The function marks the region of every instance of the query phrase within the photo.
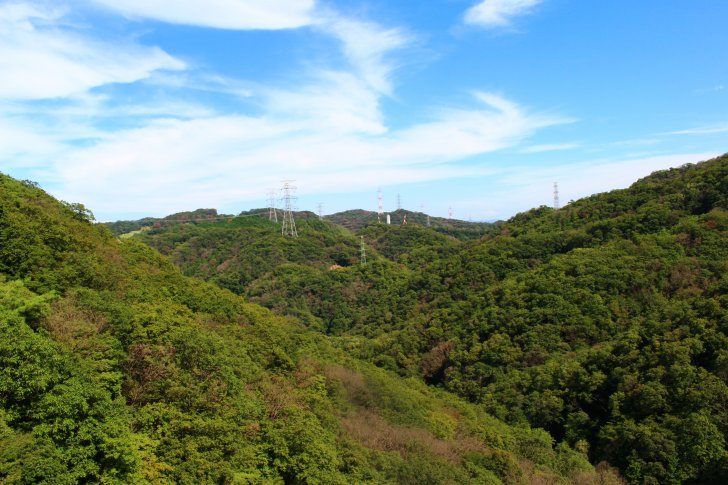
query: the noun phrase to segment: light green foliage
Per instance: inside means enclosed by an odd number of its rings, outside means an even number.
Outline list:
[[[115,480],[130,476],[138,466],[138,457],[130,434],[128,416],[122,402],[101,386],[94,373],[63,350],[44,333],[34,331],[27,323],[37,324],[38,316],[49,313],[48,302],[54,295],[36,295],[17,282],[0,283],[0,404],[2,408],[0,429],[0,476],[10,481],[20,480],[29,482],[50,480],[55,483],[73,483],[90,480]]]

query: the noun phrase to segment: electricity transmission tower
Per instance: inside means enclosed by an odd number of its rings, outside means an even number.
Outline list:
[[[400,194],[397,194],[397,210],[401,210],[402,208],[401,202],[401,198]]]
[[[292,180],[287,180],[282,182],[284,184],[282,189],[283,193],[284,211],[283,217],[282,232],[284,236],[298,237],[293,214],[294,205],[293,204],[296,199],[294,194],[297,187],[291,185]]]
[[[378,206],[377,218],[378,222],[381,222],[381,217],[383,213],[383,212],[382,191],[380,187],[377,192]]]
[[[322,214],[323,207],[322,203],[319,203],[317,207],[318,211],[318,215],[320,220],[324,219],[323,218],[323,212]]]
[[[449,219],[453,219],[453,209],[451,205],[448,209],[448,217]]]
[[[275,189],[269,189],[268,194],[267,192],[268,198],[269,220],[277,222],[277,212],[275,206],[275,196],[276,192]]]
[[[361,265],[365,265],[366,263],[366,256],[364,240],[364,236],[362,234],[361,238],[360,255],[360,261]]]
[[[553,208],[555,209],[559,209],[560,207],[559,197],[558,184],[557,182],[554,182],[553,187]]]

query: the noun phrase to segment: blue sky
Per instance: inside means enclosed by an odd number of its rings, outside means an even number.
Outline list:
[[[299,209],[315,210],[320,202],[326,214],[352,208],[377,209],[377,189],[381,187],[385,210],[394,210],[398,193],[405,208],[445,216],[451,206],[456,218],[479,220],[506,218],[517,212],[552,201],[552,183],[558,180],[562,203],[597,192],[623,187],[655,170],[703,160],[728,151],[728,2],[717,0],[586,1],[582,0],[168,0],[0,1],[0,170],[17,178],[34,180],[58,198],[87,205],[100,220],[142,217],[212,206],[227,214],[265,205],[268,190],[280,188],[282,179],[296,179]]]

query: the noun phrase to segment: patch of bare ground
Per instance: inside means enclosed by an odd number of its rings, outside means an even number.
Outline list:
[[[396,451],[405,457],[412,451],[426,451],[453,463],[459,463],[461,459],[461,452],[451,443],[437,438],[431,433],[425,429],[407,427],[391,424],[376,414],[368,410],[358,410],[341,418],[342,426],[351,437],[365,447],[382,451]]]
[[[342,426],[348,435],[365,447],[381,451],[395,451],[404,456],[412,452],[426,452],[440,457],[452,463],[461,463],[463,454],[469,452],[484,452],[486,447],[478,440],[469,436],[458,436],[458,440],[450,441],[439,438],[427,429],[394,424],[389,422],[370,409],[374,400],[374,395],[361,374],[341,366],[329,366],[322,370],[327,378],[339,382],[346,392],[348,401],[356,406],[354,410],[340,417]]]

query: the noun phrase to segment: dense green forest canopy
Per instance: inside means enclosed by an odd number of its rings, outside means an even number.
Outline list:
[[[657,172],[625,189],[584,198],[558,210],[542,206],[491,226],[476,241],[453,237],[408,220],[408,225],[361,224],[354,235],[331,226],[303,226],[299,240],[280,238],[273,223],[261,222],[256,236],[216,224],[178,227],[147,232],[138,237],[171,257],[184,273],[218,283],[282,315],[294,316],[310,327],[332,336],[337,347],[360,359],[458,395],[511,424],[544,428],[556,441],[587,452],[593,464],[605,460],[618,467],[631,483],[724,483],[728,477],[728,403],[728,155],[698,164]],[[369,251],[367,265],[357,264],[360,235]]]
[[[31,182],[18,182],[0,173],[0,480],[4,483],[264,483],[268,484],[405,483],[619,483],[619,477],[603,464],[596,471],[586,459],[586,449],[556,442],[547,432],[522,424],[511,426],[487,413],[483,406],[351,356],[334,338],[308,328],[305,320],[276,314],[214,284],[184,276],[169,259],[134,238],[120,239],[92,221],[93,215],[82,205],[57,202]],[[347,272],[355,271],[355,238],[329,223],[311,220],[302,232],[318,233],[299,249],[280,243],[286,256],[271,271],[289,271],[293,279],[302,267],[343,278],[339,288],[345,290]],[[266,220],[245,218],[174,226],[183,239],[169,241],[172,249],[184,246],[190,226],[224,238],[217,224],[236,230],[240,224],[253,232],[246,244],[255,244],[257,232],[271,229]],[[362,277],[384,275],[401,266],[373,253],[374,262]],[[324,265],[332,259],[353,266],[330,271]],[[392,290],[407,283],[407,275],[392,282]],[[342,328],[329,331],[342,333],[352,325],[342,320]],[[406,316],[393,315],[393,324]],[[263,241],[255,251],[266,251]],[[140,236],[152,236],[154,227]]]

